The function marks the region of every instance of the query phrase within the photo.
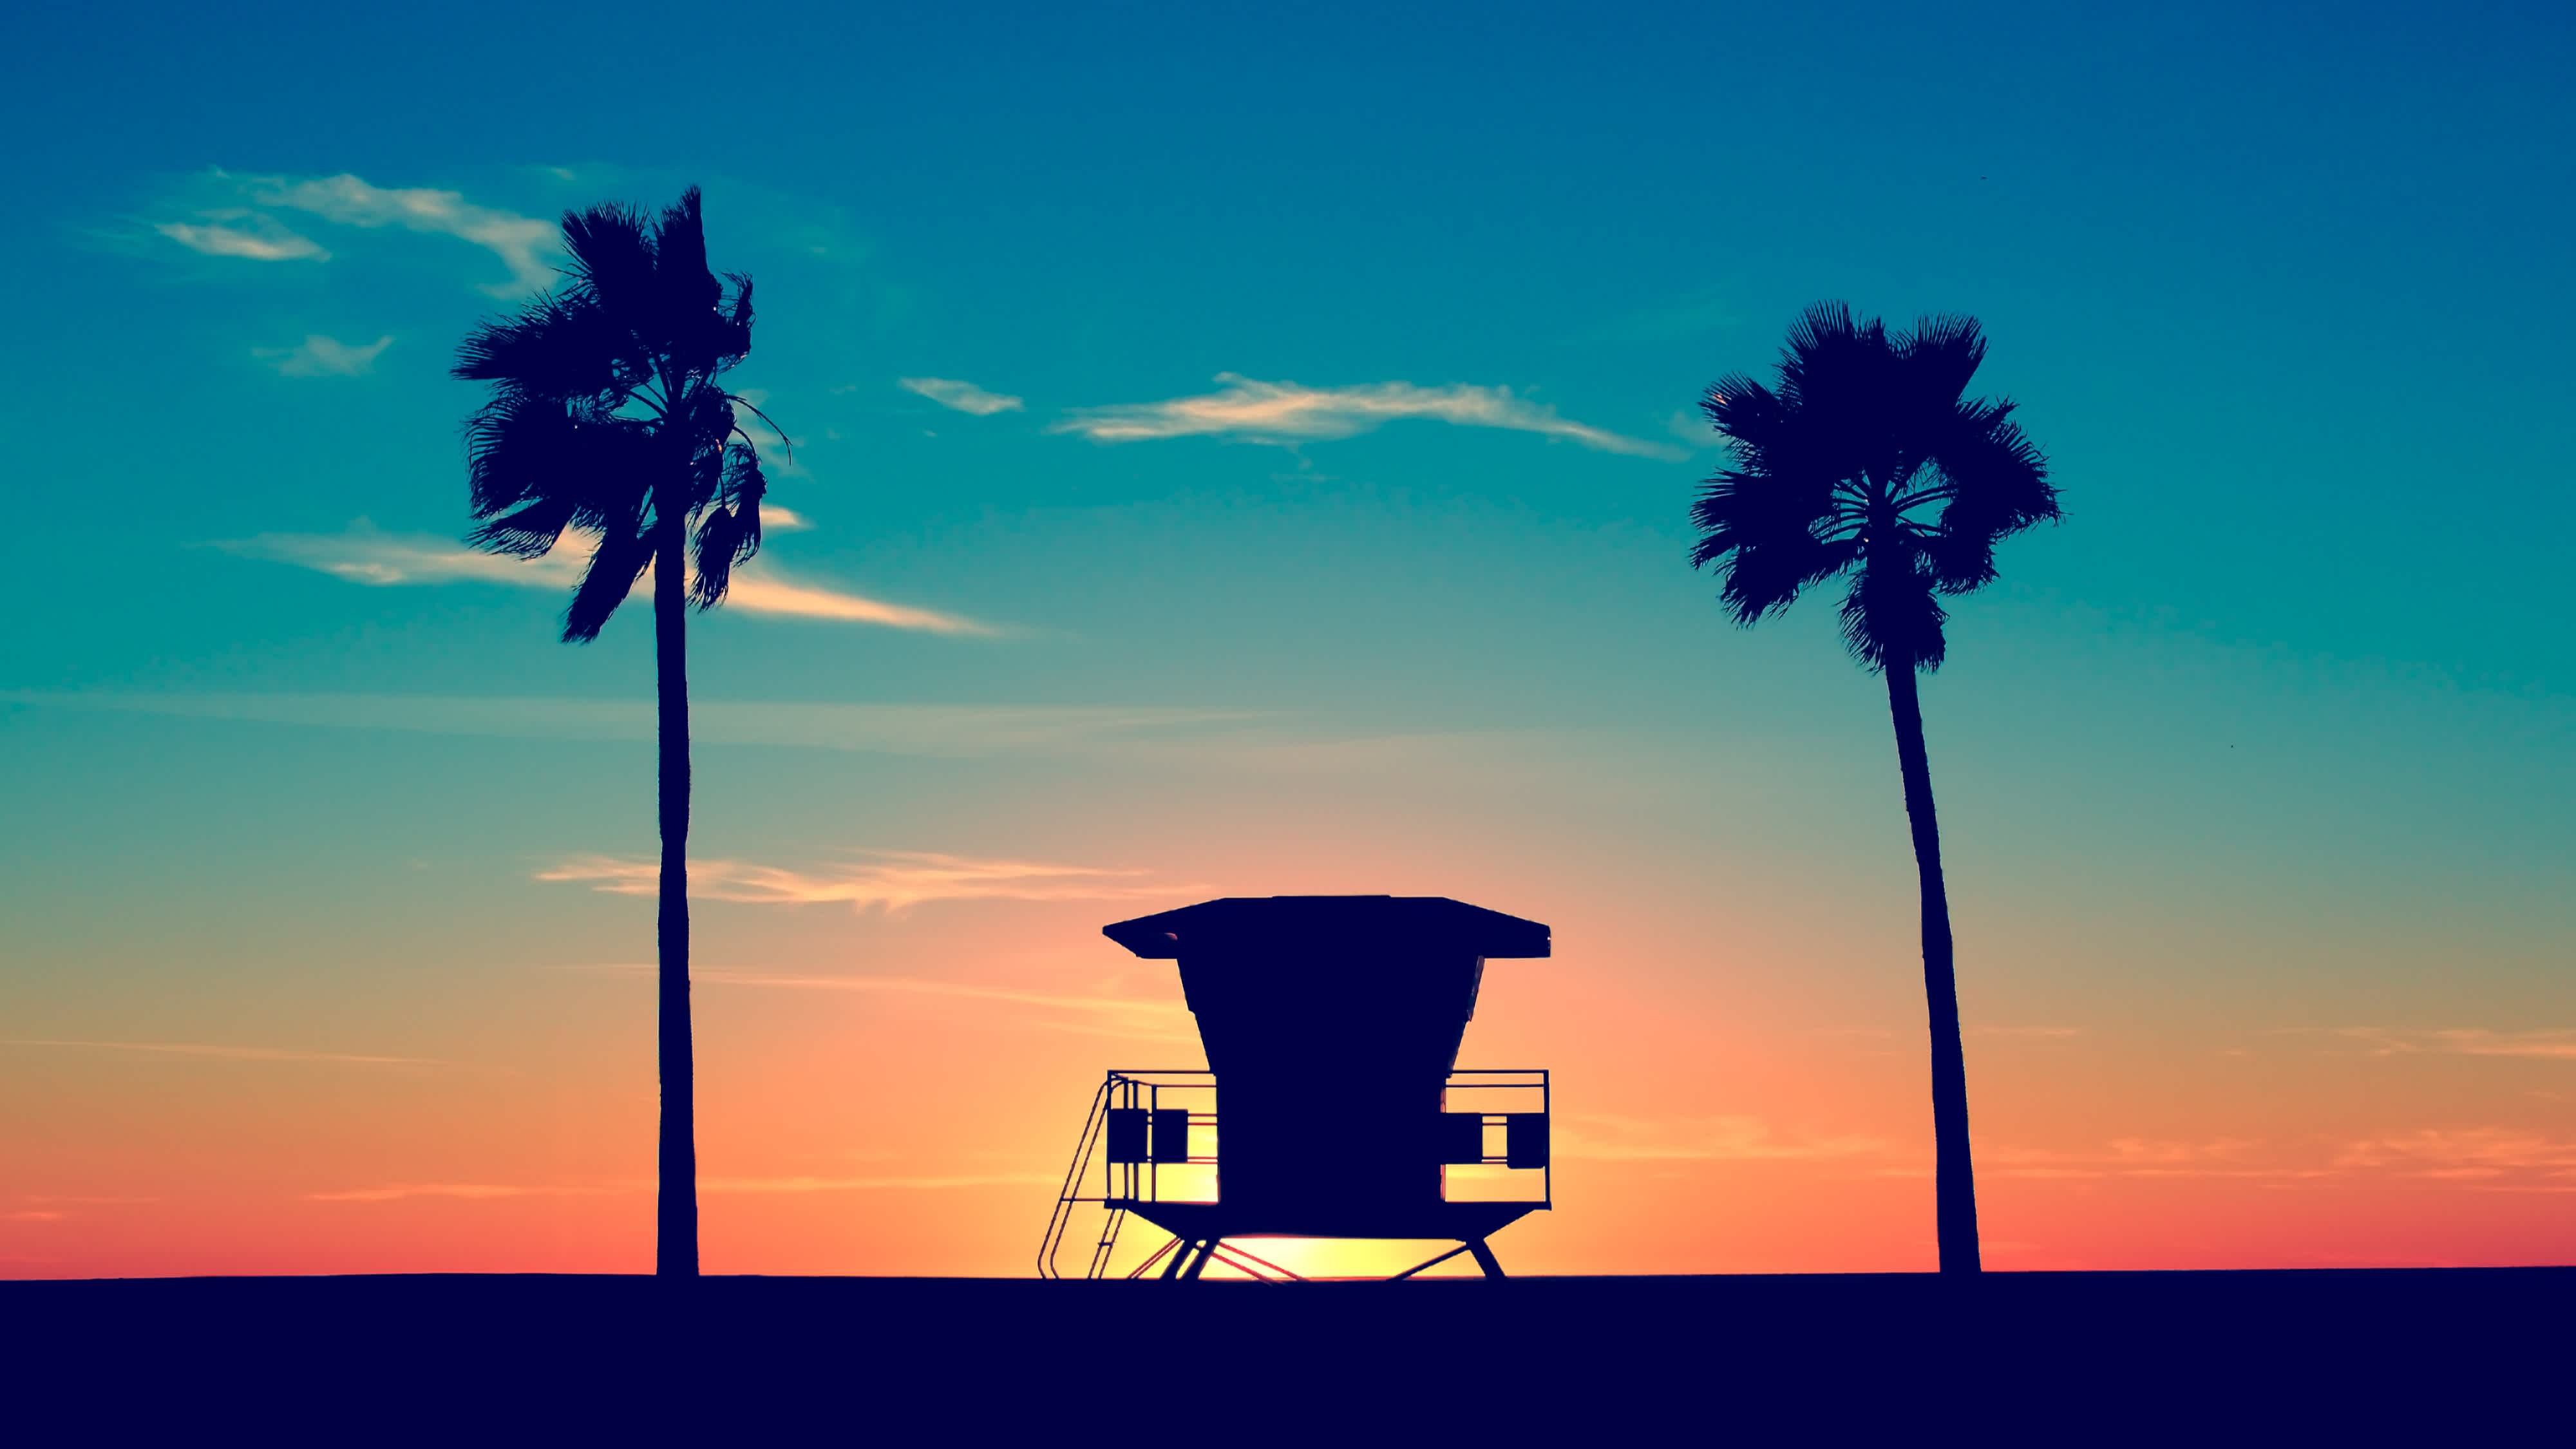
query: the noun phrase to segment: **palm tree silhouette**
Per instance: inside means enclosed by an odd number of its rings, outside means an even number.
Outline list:
[[[1931,1033],[1938,1244],[1943,1273],[1975,1273],[1980,1261],[1964,1067],[1946,889],[1915,674],[1939,668],[1946,650],[1940,596],[1969,593],[1996,577],[1992,551],[1999,540],[2059,513],[2045,458],[2011,420],[2015,404],[1963,396],[1986,351],[1981,328],[1972,317],[1936,317],[1891,337],[1880,320],[1857,321],[1843,303],[1811,306],[1792,327],[1771,389],[1738,373],[1712,386],[1701,407],[1731,445],[1732,464],[1705,484],[1691,512],[1700,534],[1692,566],[1719,565],[1722,600],[1739,624],[1750,626],[1829,578],[1851,576],[1841,607],[1841,636],[1859,663],[1886,678],[1920,887],[1922,950]]]
[[[590,560],[563,617],[565,641],[592,641],[649,566],[652,571],[659,714],[659,1058],[662,1089],[656,1246],[657,1274],[687,1279],[699,1273],[685,849],[691,797],[684,610],[717,605],[727,593],[731,569],[758,550],[764,478],[758,447],[737,422],[737,411],[768,419],[719,380],[750,351],[752,280],[729,272],[730,292],[708,269],[698,189],[691,187],[656,219],[615,204],[565,214],[561,232],[572,264],[563,284],[511,317],[482,323],[460,346],[453,376],[490,385],[490,397],[466,424],[473,546],[533,560],[577,532],[593,540]]]

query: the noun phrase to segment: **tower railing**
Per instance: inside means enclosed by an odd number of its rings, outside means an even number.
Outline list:
[[[1106,1277],[1123,1222],[1140,1205],[1221,1203],[1220,1087],[1213,1071],[1187,1069],[1112,1069],[1093,1098],[1038,1255],[1041,1277],[1064,1277],[1058,1262],[1078,1204],[1097,1204],[1105,1214],[1082,1276]],[[1441,1200],[1552,1207],[1549,1073],[1544,1069],[1479,1069],[1451,1072],[1444,1081],[1434,1149],[1441,1165]],[[1367,1133],[1375,1125],[1364,1111],[1339,1124],[1354,1133]]]

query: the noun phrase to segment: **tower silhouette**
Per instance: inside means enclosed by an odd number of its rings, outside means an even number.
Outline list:
[[[1460,1245],[1395,1276],[1404,1277],[1465,1252],[1492,1278],[1503,1272],[1486,1240],[1519,1217],[1550,1206],[1548,1074],[1541,1069],[1458,1071],[1455,1062],[1490,959],[1548,957],[1551,945],[1546,925],[1445,898],[1376,896],[1224,898],[1104,926],[1104,934],[1142,958],[1174,960],[1204,1047],[1209,1070],[1111,1070],[1097,1093],[1039,1257],[1042,1275],[1064,1276],[1056,1263],[1076,1204],[1097,1202],[1106,1213],[1086,1276],[1106,1276],[1122,1222],[1132,1215],[1166,1231],[1172,1239],[1130,1273],[1195,1279],[1214,1260],[1259,1277],[1297,1276],[1227,1240],[1251,1237],[1450,1240]]]

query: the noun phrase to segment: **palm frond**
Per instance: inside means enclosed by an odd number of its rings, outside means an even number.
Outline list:
[[[782,428],[755,404],[737,394],[727,394],[727,399],[733,408],[750,413],[768,427],[775,437],[782,454],[793,464],[792,442]]]
[[[762,541],[760,505],[766,493],[767,483],[759,455],[754,448],[738,445],[727,449],[724,475],[719,491],[721,497],[744,524],[734,563],[746,561],[756,553]]]
[[[725,597],[731,571],[761,546],[760,507],[767,485],[755,443],[737,427],[736,398],[717,385],[717,377],[748,354],[753,314],[751,278],[731,273],[723,283],[708,269],[700,192],[692,187],[650,220],[635,208],[608,204],[566,213],[563,224],[568,279],[515,314],[478,325],[458,349],[453,375],[490,386],[487,397],[465,426],[472,545],[496,553],[535,558],[557,547],[569,529],[599,539],[564,616],[565,639],[594,639],[652,561],[663,529],[682,529],[698,562],[689,594],[703,609]],[[755,406],[740,403],[788,446],[785,432]],[[675,552],[669,567],[688,567]]]
[[[1994,579],[1993,548],[1999,540],[2061,515],[2056,489],[2049,480],[2047,459],[2010,418],[2011,402],[1962,404],[1950,435],[1936,443],[1930,458],[1951,491],[1929,552],[1940,591],[1955,594],[1970,591]]]
[[[754,319],[753,294],[753,280],[747,273],[729,272],[724,274],[726,281],[732,285],[733,295],[724,312],[725,327],[720,351],[728,367],[749,353]]]
[[[608,203],[566,213],[562,221],[565,249],[572,261],[573,291],[589,293],[611,317],[630,322],[650,310],[654,291],[654,242],[639,211],[625,205]]]
[[[709,269],[704,234],[700,190],[692,184],[672,205],[664,209],[655,225],[653,242],[655,277],[665,303],[677,313],[707,311],[720,305],[722,288]]]
[[[649,374],[649,364],[626,329],[619,328],[592,298],[549,295],[531,303],[515,316],[480,323],[460,345],[450,374],[462,380],[479,381],[556,400],[595,400],[610,408]]]
[[[1894,342],[1895,353],[1902,362],[1912,390],[1953,404],[1961,397],[1984,358],[1987,345],[1979,322],[1971,316],[1948,314],[1919,319],[1914,329]]]
[[[646,567],[654,561],[650,539],[624,529],[603,534],[565,612],[562,637],[566,642],[587,643],[595,639],[611,615],[629,595]]]
[[[531,559],[547,554],[572,522],[576,501],[569,493],[539,498],[509,514],[490,519],[467,533],[465,542],[486,552]]]
[[[1931,575],[1917,565],[1911,550],[1898,544],[1874,553],[1855,576],[1843,600],[1839,620],[1841,636],[1853,657],[1874,674],[1893,666],[1936,671],[1946,657],[1945,612],[1935,597]]]
[[[1812,305],[1792,323],[1769,386],[1737,373],[1711,386],[1700,407],[1728,440],[1734,466],[1705,485],[1693,504],[1694,567],[1722,567],[1721,599],[1740,623],[1753,624],[1829,577],[1854,573],[1843,604],[1843,633],[1855,656],[1874,670],[1900,659],[1935,668],[1946,652],[1938,594],[1967,592],[1994,579],[1993,545],[2003,537],[2058,514],[2045,459],[2009,419],[2012,404],[1963,398],[1987,350],[1981,326],[1967,316],[1928,316],[1900,336],[1839,302]]]
[[[737,560],[741,542],[742,520],[730,508],[719,506],[710,510],[699,522],[694,540],[694,573],[688,595],[700,612],[719,604],[728,592],[731,568]]]
[[[540,498],[563,497],[569,504],[571,521],[582,526],[603,527],[634,515],[649,484],[652,448],[646,425],[630,418],[579,416],[559,402],[503,390],[468,420],[466,427],[470,508],[474,517],[486,519]]]

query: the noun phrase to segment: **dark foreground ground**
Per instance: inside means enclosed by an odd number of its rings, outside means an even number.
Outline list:
[[[1595,1440],[1825,1442],[1900,1436],[1930,1443],[2435,1439],[2576,1438],[2576,1268],[2493,1270],[1992,1275],[1964,1284],[1926,1275],[1542,1279],[1315,1285],[870,1279],[421,1276],[0,1283],[0,1410],[17,1443],[113,1442],[177,1430],[204,1441],[439,1438],[584,1440],[609,1433],[753,1443],[816,1439],[968,1444],[1007,1434],[1084,1442]]]

